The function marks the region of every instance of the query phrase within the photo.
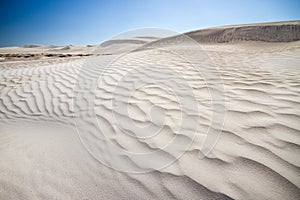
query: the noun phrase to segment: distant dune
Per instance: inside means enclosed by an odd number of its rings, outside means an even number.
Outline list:
[[[147,43],[147,42],[143,40],[133,39],[117,39],[115,40],[111,40],[101,43],[101,46],[104,47],[114,44],[143,44]]]
[[[293,21],[289,22],[267,23],[258,24],[229,26],[219,27],[209,29],[205,29],[197,31],[189,32],[185,34],[190,37],[199,42],[216,42],[220,43],[238,41],[251,41],[274,42],[290,42],[300,40],[300,21]]]
[[[182,40],[179,39],[187,36],[191,38],[200,43],[219,43],[246,42],[250,41],[255,42],[291,42],[300,40],[300,21],[288,21],[286,22],[276,22],[268,23],[252,24],[248,24],[229,26],[224,26],[212,28],[197,30],[185,33],[181,35],[174,36],[165,38],[148,43],[144,46],[141,49],[153,46],[161,46],[176,43],[176,40]]]
[[[41,45],[28,44],[28,45],[21,46],[24,48],[34,48],[41,47]]]

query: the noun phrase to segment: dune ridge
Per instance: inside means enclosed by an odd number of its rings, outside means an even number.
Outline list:
[[[171,45],[180,42],[188,37],[202,44],[228,43],[253,42],[267,42],[271,43],[275,42],[279,42],[283,43],[296,41],[300,40],[300,21],[275,22],[271,23],[249,24],[229,26],[225,26],[198,30],[185,33],[170,37],[164,38],[145,44],[141,49],[149,48],[158,46]]]
[[[251,41],[274,42],[289,42],[296,41],[300,40],[300,21],[288,21],[290,22],[267,23],[256,24],[248,25],[240,25],[219,27],[208,29],[206,29],[184,33],[188,36],[199,42],[205,43],[206,42],[214,42],[221,43],[239,41]]]

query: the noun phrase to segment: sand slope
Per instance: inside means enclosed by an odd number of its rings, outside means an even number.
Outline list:
[[[130,105],[131,115],[123,118],[132,118],[142,125],[146,123],[153,123],[146,115],[148,107],[156,104],[166,111],[167,119],[164,134],[149,140],[144,140],[127,136],[112,121],[110,101],[112,97],[113,89],[122,75],[135,66],[153,65],[153,71],[163,72],[163,67],[174,68],[184,76],[192,86],[201,112],[195,118],[199,124],[199,129],[193,143],[182,157],[169,167],[149,173],[141,174],[124,173],[113,170],[101,164],[90,155],[82,145],[74,126],[73,109],[74,86],[80,67],[85,64],[86,59],[72,59],[24,61],[0,62],[0,199],[297,199],[300,195],[300,164],[299,160],[300,146],[300,42],[278,43],[255,42],[222,44],[210,43],[202,46],[213,62],[217,65],[223,80],[226,99],[226,116],[221,136],[213,151],[205,159],[199,159],[199,150],[209,125],[211,114],[211,105],[207,87],[202,79],[198,79],[191,64],[178,56],[161,49],[152,49],[134,52],[118,60],[104,75],[103,81],[99,83],[96,91],[95,106],[96,115],[113,142],[126,150],[137,151],[148,151],[160,147],[176,133],[180,107],[172,95],[159,88],[144,88],[136,93]],[[198,59],[197,49],[192,46],[174,43],[173,49],[186,52]],[[98,59],[105,62],[110,55],[99,55]],[[141,71],[141,80],[147,78],[147,72]],[[109,42],[108,47],[116,44]],[[148,98],[148,104],[142,104]],[[184,140],[193,140],[184,136]],[[103,155],[108,152],[102,149]],[[203,64],[203,68],[210,68]],[[93,71],[86,72],[92,75]]]
[[[170,44],[178,43],[178,41],[184,40],[187,36],[198,42],[202,44],[206,43],[210,44],[215,43],[236,43],[252,41],[253,42],[289,42],[296,41],[300,40],[300,21],[275,22],[271,23],[249,24],[238,25],[218,27],[198,30],[189,32],[183,34],[170,37],[162,38],[162,39],[147,43],[143,48],[147,48],[160,46],[164,46]]]

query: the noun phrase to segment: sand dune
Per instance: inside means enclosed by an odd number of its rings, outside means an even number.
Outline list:
[[[269,23],[253,24],[249,24],[229,26],[218,27],[193,31],[182,34],[184,35],[179,35],[165,38],[151,42],[147,43],[144,47],[145,48],[168,45],[169,44],[173,44],[179,41],[184,40],[187,36],[200,43],[209,43],[207,44],[216,43],[229,43],[246,42],[250,41],[255,42],[289,42],[296,41],[300,40],[300,21],[290,21],[286,22],[277,22]]]
[[[300,45],[299,41],[291,42],[299,37],[299,23],[293,21],[293,25],[279,24],[271,24],[264,28],[260,25],[217,28],[204,37],[205,31],[187,33],[198,41],[214,41],[201,45],[206,54],[199,54],[199,47],[181,40],[176,43],[173,38],[159,40],[155,42],[145,43],[145,38],[126,40],[110,41],[97,49],[95,58],[97,62],[82,74],[87,77],[96,76],[99,70],[111,60],[117,58],[102,75],[102,79],[97,82],[95,92],[95,116],[87,114],[86,118],[95,117],[108,138],[104,141],[99,139],[100,135],[83,135],[79,138],[74,125],[74,117],[78,111],[73,101],[77,91],[76,86],[81,67],[94,62],[87,63],[87,58],[58,58],[0,62],[0,199],[7,199],[298,199],[300,195],[300,164],[299,160],[300,146]],[[98,156],[111,156],[112,150],[104,148],[110,143],[124,150],[141,153],[149,152],[161,148],[178,135],[182,141],[192,142],[182,156],[172,164],[148,173],[127,173],[114,170],[102,164],[97,160]],[[136,78],[146,83],[152,73],[161,75],[161,79],[170,78],[170,68],[183,76],[192,88],[200,113],[196,115],[183,113],[184,118],[191,122],[179,132],[182,105],[178,104],[178,97],[162,87],[155,85],[140,88],[133,93],[129,103],[130,116],[118,111],[112,115],[113,106],[112,102],[117,99],[119,103],[128,103],[122,94],[128,91],[125,85],[118,87],[120,92],[115,96],[115,88],[124,75],[137,67],[138,77],[128,76],[124,83],[132,83]],[[214,149],[204,158],[199,158],[200,149],[210,125],[212,114],[212,104],[208,86],[205,79],[199,77],[193,67],[195,63],[199,64],[203,72],[211,70],[213,64],[217,66],[224,85],[226,113],[221,135]],[[148,116],[149,108],[155,105],[164,111],[166,119],[160,134],[148,139],[133,137],[127,134],[117,125],[114,118],[121,119],[130,124],[132,120],[141,127],[149,124],[156,128],[160,124]],[[143,171],[146,165],[128,157],[121,163],[130,164]],[[255,41],[218,44],[218,41],[252,40],[253,33],[257,33]],[[90,145],[98,154],[93,156],[82,144],[93,140]],[[199,126],[193,139],[189,131],[194,123]],[[163,159],[173,155],[167,151],[160,151],[158,155]],[[118,54],[137,47],[141,48],[122,57]],[[23,47],[8,50],[4,48],[0,52],[17,51],[26,52]],[[183,87],[174,76],[170,81],[178,88]],[[189,63],[180,52],[194,61]],[[268,37],[268,43],[260,42]],[[272,31],[271,38],[266,32]],[[41,47],[31,47],[30,51]]]
[[[99,48],[96,49],[94,53],[101,54],[111,55],[116,54],[120,54],[125,53],[142,46],[150,42],[155,41],[160,38],[154,37],[134,37],[136,38],[124,39],[120,39],[118,38],[110,40],[107,41],[102,43]]]
[[[257,24],[247,25],[239,25],[231,26],[219,27],[197,31],[193,31],[185,34],[199,42],[218,42],[220,43],[236,41],[252,41],[275,42],[287,42],[296,41],[300,39],[300,21],[288,21],[290,22],[268,23]]]

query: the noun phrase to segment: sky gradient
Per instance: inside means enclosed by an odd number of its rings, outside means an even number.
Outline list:
[[[270,0],[193,0],[182,1],[176,0],[122,0],[118,1],[114,0],[109,1],[93,0],[77,0],[73,1],[63,0],[11,0],[1,2],[0,13],[0,46],[12,46],[30,44],[47,44],[62,45],[77,44],[81,45],[92,44],[98,44],[122,32],[134,29],[150,27],[169,29],[180,33],[193,30],[209,27],[226,25],[252,23],[276,21],[300,20],[300,1]]]

